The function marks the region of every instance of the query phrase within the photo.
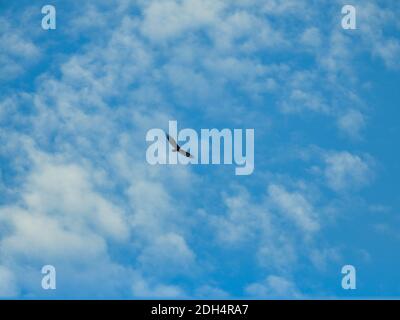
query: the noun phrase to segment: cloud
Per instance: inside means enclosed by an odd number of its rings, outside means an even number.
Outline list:
[[[41,53],[41,51],[37,45],[22,32],[19,28],[11,25],[4,17],[0,19],[0,40],[2,44],[2,50],[0,53],[0,63],[2,66],[2,71],[0,75],[0,81],[10,81],[25,73],[26,69],[35,62],[39,60]]]
[[[205,285],[198,288],[195,293],[195,296],[200,298],[209,299],[225,299],[229,298],[230,295],[225,291],[219,288],[213,286],[207,285]]]
[[[0,265],[0,297],[5,298],[9,298],[17,296],[19,292],[18,293],[18,288],[16,282],[15,276],[14,275],[10,270],[5,267]]]
[[[166,40],[177,37],[182,33],[197,29],[197,28],[206,27],[211,24],[215,23],[219,11],[223,3],[216,1],[201,1],[197,0],[181,1],[169,0],[167,1],[154,1],[149,3],[144,9],[144,20],[141,26],[141,32],[150,39],[154,41]]]
[[[134,279],[132,286],[132,292],[135,297],[144,298],[181,298],[186,295],[183,289],[178,286],[174,285],[158,284],[149,284],[145,279],[138,275]]]
[[[321,38],[320,31],[315,27],[310,27],[304,31],[300,38],[300,41],[304,44],[308,46],[315,47],[319,47],[321,44]]]
[[[96,279],[103,283],[97,286],[97,294],[108,294],[112,297],[120,283],[115,277],[119,271],[121,277],[128,272],[109,259],[109,250],[114,242],[126,241],[130,235],[121,209],[95,190],[93,178],[88,175],[90,171],[71,163],[65,164],[54,156],[50,156],[31,148],[30,156],[35,159],[23,185],[18,190],[18,200],[12,205],[1,205],[0,210],[0,220],[5,229],[0,238],[1,251],[0,259],[6,267],[14,271],[15,277],[18,281],[18,289],[37,296],[42,296],[46,293],[40,288],[40,269],[45,264],[55,265],[60,279],[61,295],[69,295],[77,289],[72,286],[79,283],[80,291],[79,296],[85,296],[94,290]],[[64,279],[69,276],[67,283],[63,283]]]
[[[127,239],[128,235],[128,230],[124,219],[124,215],[120,208],[106,200],[94,190],[86,171],[77,165],[69,164],[63,164],[41,163],[28,179],[28,181],[25,187],[25,192],[22,196],[25,204],[30,210],[40,212],[52,214],[57,213],[59,218],[63,217],[66,223],[76,223],[81,220],[104,235],[113,239],[122,240]]]
[[[227,211],[223,214],[209,215],[210,226],[216,231],[216,239],[219,245],[226,250],[243,250],[243,254],[256,261],[258,266],[263,270],[288,274],[294,270],[299,260],[299,256],[306,248],[310,249],[314,247],[313,238],[321,228],[315,208],[300,190],[289,192],[283,185],[270,183],[267,188],[267,192],[256,200],[245,187],[233,187],[233,192],[226,192],[223,198]]]
[[[29,131],[29,139],[15,127],[7,132],[6,147],[1,150],[3,155],[15,168],[22,167],[12,189],[2,181],[2,186],[13,195],[12,204],[5,204],[0,207],[0,218],[10,231],[0,237],[3,250],[1,260],[7,258],[7,266],[15,271],[15,276],[23,291],[38,297],[45,294],[39,287],[41,266],[48,263],[56,265],[61,283],[57,292],[58,296],[117,296],[134,294],[129,288],[134,268],[144,268],[154,264],[151,259],[156,258],[161,246],[171,255],[158,257],[160,263],[174,262],[174,268],[170,268],[170,275],[181,273],[179,268],[194,263],[194,255],[186,242],[186,229],[182,223],[183,211],[176,212],[170,194],[186,186],[191,180],[186,168],[164,171],[146,166],[140,152],[144,147],[144,132],[158,120],[159,124],[166,123],[166,112],[144,111],[140,108],[144,98],[147,104],[151,95],[133,95],[130,101],[120,100],[118,109],[108,100],[120,90],[126,90],[125,82],[137,81],[137,77],[152,64],[141,44],[128,32],[119,31],[104,44],[92,43],[87,51],[79,51],[60,63],[60,76],[44,73],[33,94],[24,100],[4,101],[8,109],[1,114],[1,121],[18,123],[23,118],[25,122],[24,130]],[[155,269],[148,268],[147,275],[152,279],[146,294],[163,295],[175,287],[158,284],[158,279],[164,275],[157,269],[160,265]],[[187,180],[166,189],[170,177],[175,175],[177,170]],[[25,115],[15,111],[20,109],[23,102],[34,106],[35,113]],[[120,30],[129,30],[134,21],[128,19],[121,23]],[[115,252],[126,251],[128,264]],[[100,57],[92,53],[99,50],[107,53]],[[157,187],[160,202],[153,201]],[[120,76],[122,68],[126,73],[126,79]],[[122,53],[130,59],[119,59]],[[130,58],[140,60],[132,65]],[[116,45],[125,49],[116,51]],[[141,278],[147,283],[146,275]]]
[[[389,5],[383,5],[374,1],[366,1],[357,5],[357,10],[359,27],[364,44],[367,49],[372,55],[382,59],[386,67],[392,69],[398,69],[400,65],[397,58],[400,53],[400,41],[389,32],[389,25],[391,30],[399,31],[399,25],[396,26],[396,20],[400,12],[400,8],[397,6]]]
[[[71,163],[65,164],[62,159],[47,155],[32,149],[33,156],[38,162],[34,164],[21,189],[19,205],[0,206],[0,220],[5,230],[0,239],[1,250],[0,261],[5,261],[7,268],[15,271],[15,277],[21,285],[21,289],[40,297],[46,293],[40,290],[40,275],[41,265],[48,264],[55,265],[60,279],[59,294],[65,296],[85,297],[120,296],[134,279],[133,274],[140,274],[140,267],[147,275],[141,275],[139,283],[131,293],[140,296],[150,296],[171,297],[176,295],[183,296],[183,292],[175,286],[170,286],[157,283],[161,278],[181,274],[192,274],[195,256],[188,246],[184,237],[167,231],[172,227],[167,225],[161,228],[143,230],[145,235],[139,233],[135,235],[133,243],[129,241],[131,228],[136,228],[127,217],[124,209],[106,199],[100,191],[102,179],[97,176],[95,171]],[[129,254],[135,257],[135,246],[139,246],[140,250],[136,263],[138,270],[134,272],[134,265],[125,266],[112,259],[114,249],[133,251]],[[20,288],[16,285],[12,286],[11,273],[4,272],[4,292],[18,292]],[[79,295],[76,294],[76,285],[80,287]],[[142,294],[136,292],[142,288]]]
[[[139,263],[141,264],[142,268],[147,273],[150,269],[152,273],[160,274],[160,277],[167,277],[172,274],[175,276],[181,274],[193,274],[195,271],[195,256],[191,249],[188,246],[184,238],[177,234],[169,233],[167,234],[158,236],[153,240],[149,246],[145,247],[138,258]]]
[[[272,236],[265,240],[260,245],[257,251],[256,258],[259,264],[263,269],[272,270],[289,273],[293,270],[299,261],[298,256],[298,249],[295,244],[295,240],[291,239],[290,235],[284,232],[280,232],[280,228],[278,226]]]
[[[249,296],[266,299],[281,299],[300,298],[303,296],[299,291],[294,283],[286,279],[286,278],[274,275],[269,275],[263,282],[257,283],[253,283],[249,285],[245,288],[245,291]]]
[[[315,214],[314,210],[312,206],[307,200],[304,196],[297,192],[288,192],[284,187],[277,185],[270,185],[268,188],[268,192],[270,200],[279,208],[284,215],[285,215],[296,224],[305,232],[313,232],[318,231],[320,227]]]
[[[3,249],[3,254],[12,257],[36,261],[75,261],[83,259],[89,262],[105,253],[106,247],[104,240],[100,237],[93,233],[84,234],[84,230],[80,231],[81,226],[77,225],[76,230],[69,231],[66,227],[62,225],[55,219],[40,213],[34,213],[16,208],[1,209],[1,219],[4,223],[9,224],[14,231],[12,234],[4,237],[1,242]]]
[[[329,114],[331,110],[321,92],[315,90],[315,87],[319,74],[313,71],[300,71],[296,70],[288,74],[289,79],[285,90],[287,93],[284,98],[282,98],[279,104],[281,111],[286,114],[298,115],[308,111],[311,112],[315,112],[325,114]]]
[[[400,42],[396,40],[392,39],[388,40],[387,40],[376,47],[374,52],[380,57],[383,59],[387,67],[397,69],[399,68],[398,56],[400,55]]]
[[[327,269],[328,267],[330,262],[332,263],[336,263],[340,262],[341,258],[340,250],[337,248],[325,248],[321,249],[315,248],[311,250],[310,255],[310,259],[317,269],[323,271]]]
[[[350,137],[354,139],[359,139],[361,135],[361,131],[365,126],[366,121],[364,116],[360,111],[356,110],[350,110],[338,118],[338,126],[340,130]]]
[[[270,213],[264,208],[252,202],[252,200],[247,190],[243,188],[239,188],[240,192],[236,195],[232,196],[225,195],[224,202],[227,208],[227,215],[223,216],[211,216],[210,218],[211,224],[217,229],[217,237],[222,243],[239,245],[244,243],[248,243],[256,240],[260,232],[267,233],[271,230],[270,217]]]
[[[325,155],[325,161],[326,165],[324,173],[326,181],[329,187],[336,191],[343,191],[352,188],[360,188],[368,184],[372,177],[372,169],[370,164],[370,160],[361,157],[350,153],[346,151],[340,152],[332,152]]]
[[[300,12],[304,12],[305,9],[306,11],[307,6],[306,2],[302,1],[290,0],[285,1],[281,0],[268,0],[264,2],[263,3],[263,11],[271,15],[278,15],[297,14]]]

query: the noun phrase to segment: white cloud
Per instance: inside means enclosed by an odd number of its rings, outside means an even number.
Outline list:
[[[161,104],[150,111],[143,107],[155,96],[139,93],[118,94],[140,79],[145,82],[143,77],[151,66],[152,60],[148,50],[131,31],[136,22],[131,19],[123,19],[120,26],[105,43],[88,45],[88,51],[79,51],[60,64],[61,77],[44,74],[29,103],[35,107],[34,115],[27,114],[24,118],[30,131],[30,139],[16,132],[7,132],[7,148],[1,148],[14,164],[23,163],[23,169],[13,189],[14,203],[0,207],[0,217],[4,224],[10,227],[10,232],[1,236],[2,255],[10,258],[6,266],[15,267],[15,276],[22,288],[31,294],[41,295],[34,280],[42,264],[57,264],[69,281],[60,286],[61,294],[73,294],[79,282],[79,295],[110,296],[120,296],[131,282],[132,268],[148,267],[162,248],[170,255],[159,257],[158,261],[163,263],[174,262],[174,268],[170,268],[170,274],[180,274],[179,266],[189,268],[194,262],[195,256],[186,242],[187,228],[183,221],[185,206],[180,211],[174,210],[175,206],[171,194],[195,181],[186,168],[149,168],[143,161],[144,133],[150,125],[165,124],[169,117]],[[149,268],[146,275],[152,278],[151,284],[143,294],[170,295],[179,291],[176,287],[158,284],[163,274]],[[1,121],[15,121],[20,115],[14,111],[19,107],[6,100],[7,110],[1,113]],[[113,248],[117,246],[131,255],[129,267],[115,259]],[[170,177],[175,175],[177,170],[182,181],[169,187]],[[105,101],[111,98],[119,100],[116,106]],[[158,201],[154,201],[158,189]]]
[[[6,231],[0,237],[1,252],[0,259],[8,269],[13,270],[18,285],[18,289],[36,297],[44,295],[40,285],[41,267],[46,264],[55,265],[58,272],[62,295],[86,296],[91,294],[93,298],[98,295],[118,296],[121,284],[117,276],[129,278],[129,270],[114,263],[109,257],[109,248],[115,241],[120,243],[127,240],[129,231],[121,209],[104,198],[99,192],[95,191],[93,177],[89,177],[89,172],[78,165],[62,163],[56,156],[49,156],[31,148],[30,155],[34,160],[23,186],[18,188],[18,199],[14,205],[4,205],[0,207],[0,220]],[[78,285],[80,289],[79,294],[75,291]]]
[[[298,192],[288,192],[284,187],[277,185],[270,185],[268,188],[268,192],[270,199],[281,211],[284,214],[296,224],[305,232],[315,232],[320,228],[314,209],[307,199],[303,195]]]
[[[361,130],[364,128],[365,124],[365,118],[363,114],[357,110],[350,110],[343,115],[339,117],[338,121],[338,125],[339,129],[350,137],[354,139],[359,139],[361,134]]]
[[[265,270],[288,273],[296,267],[300,250],[313,247],[313,237],[320,227],[317,215],[313,206],[300,191],[289,192],[282,185],[270,184],[267,193],[257,200],[252,197],[244,187],[234,188],[235,194],[225,194],[223,198],[226,208],[226,214],[209,215],[210,222],[216,233],[217,240],[220,246],[237,250],[244,249],[247,253],[251,251],[259,266]],[[292,222],[291,227],[288,226],[288,221]],[[302,247],[298,248],[300,242]],[[298,230],[301,232],[293,232]]]
[[[127,218],[125,210],[109,201],[97,189],[101,190],[103,179],[93,171],[75,164],[65,164],[59,157],[47,155],[32,149],[30,154],[36,161],[20,190],[18,206],[0,206],[0,220],[7,231],[0,238],[1,251],[0,260],[7,260],[7,266],[15,270],[15,278],[24,290],[41,297],[39,277],[41,266],[45,264],[55,264],[61,279],[68,279],[68,283],[61,282],[60,289],[63,295],[82,296],[119,296],[131,282],[134,265],[144,270],[147,277],[140,276],[145,286],[140,294],[140,282],[132,294],[140,296],[157,296],[162,297],[183,296],[183,292],[178,287],[159,284],[159,280],[166,276],[192,273],[196,257],[187,244],[184,236],[167,231],[175,229],[186,230],[180,226],[174,227],[176,220],[164,224],[156,219],[152,220],[154,227],[139,222],[138,227]],[[128,267],[118,264],[110,258],[115,241],[122,250],[130,250],[134,258],[136,248],[141,248],[136,262]],[[147,213],[151,215],[153,209],[164,215],[164,221],[174,218],[168,215],[169,208],[147,207]],[[133,243],[129,241],[131,227],[135,231]],[[11,280],[5,283],[8,292],[12,292]],[[137,204],[143,203],[144,198],[139,198]],[[133,203],[133,217],[137,206]],[[80,294],[76,294],[76,286],[79,286]],[[150,276],[152,285],[146,285]],[[9,279],[9,273],[3,273]]]
[[[317,47],[321,45],[321,35],[319,29],[318,29],[315,27],[310,27],[303,32],[300,38],[300,41],[304,44],[311,47]]]
[[[20,258],[37,261],[43,261],[48,260],[56,262],[59,261],[74,261],[89,262],[103,255],[106,251],[106,244],[102,238],[77,224],[74,230],[67,230],[74,226],[68,225],[62,225],[56,218],[47,216],[41,213],[33,213],[22,209],[10,207],[1,209],[0,213],[1,221],[6,224],[10,225],[14,232],[10,235],[2,237],[1,244],[4,255],[18,259]]]
[[[400,56],[400,42],[394,39],[388,39],[390,40],[385,40],[378,44],[377,45],[374,52],[377,55],[382,58],[385,63],[387,67],[392,68],[398,69],[400,65],[398,61],[398,57]]]
[[[294,283],[287,279],[283,277],[274,275],[269,275],[263,282],[250,284],[245,289],[246,293],[251,296],[259,298],[270,299],[275,299],[282,298],[280,299],[300,298],[303,296],[299,291]]]
[[[41,162],[28,178],[22,196],[25,205],[32,211],[49,214],[55,216],[55,215],[65,223],[71,225],[83,222],[90,228],[94,228],[104,235],[111,238],[119,240],[125,240],[128,236],[128,231],[122,210],[102,197],[99,193],[96,192],[85,169],[73,164],[60,164],[48,163],[45,158],[41,158]]]
[[[0,74],[0,81],[11,80],[23,74],[30,65],[38,61],[41,54],[39,47],[23,33],[20,29],[15,26],[12,26],[4,17],[0,19],[0,41],[2,44],[2,49],[0,53],[0,63],[2,66],[2,71]]]
[[[359,188],[368,184],[372,177],[372,171],[369,160],[356,155],[354,155],[346,151],[341,152],[331,152],[325,155],[325,161],[326,165],[324,173],[328,186],[334,190],[337,191],[349,190],[351,188]]]
[[[5,267],[0,265],[0,297],[5,298],[11,298],[17,295],[18,293],[18,288],[15,281],[16,281],[14,274],[8,269]]]
[[[329,265],[330,262],[338,263],[341,259],[341,255],[339,249],[335,248],[328,248],[318,249],[316,248],[311,250],[310,255],[310,259],[315,266],[318,270],[325,271]]]
[[[300,114],[309,111],[325,114],[329,114],[331,109],[323,95],[319,91],[314,89],[320,75],[314,71],[303,70],[299,71],[294,70],[291,72],[286,74],[287,78],[285,82],[285,94],[279,103],[280,109],[283,113],[292,114]]]
[[[204,299],[225,299],[229,298],[229,294],[225,291],[217,287],[209,285],[205,285],[196,289],[195,296]]]
[[[181,33],[189,31],[215,23],[216,17],[223,3],[218,1],[207,1],[194,0],[182,1],[168,0],[166,1],[154,1],[149,3],[144,10],[144,20],[141,26],[141,32],[153,41],[167,40],[179,36]]]
[[[246,189],[240,187],[238,195],[232,196],[224,196],[224,201],[227,208],[227,215],[223,216],[212,216],[210,217],[212,225],[216,227],[218,239],[223,243],[230,244],[238,244],[249,243],[256,240],[260,233],[267,233],[271,230],[270,217],[270,213],[266,209],[261,207],[257,204],[252,203],[252,200]]]
[[[154,284],[150,283],[143,278],[139,275],[136,275],[133,280],[132,288],[132,292],[135,297],[144,298],[181,298],[185,296],[184,290],[178,286],[174,285],[160,284]]]
[[[282,272],[290,272],[297,265],[298,259],[297,249],[293,241],[287,233],[280,232],[277,226],[277,229],[271,237],[261,243],[258,249],[256,258],[261,267],[270,270],[276,270]]]
[[[301,13],[302,15],[307,9],[307,3],[303,1],[295,0],[268,0],[263,2],[263,11],[271,15],[280,15],[295,14],[297,15]]]
[[[194,273],[195,263],[195,256],[191,249],[188,246],[184,238],[177,234],[170,233],[156,237],[149,246],[146,246],[138,258],[139,263],[141,264],[142,268],[146,272],[158,273],[162,277],[169,276],[171,273],[176,276],[178,274],[182,275]]]
[[[358,23],[364,45],[369,52],[374,56],[381,58],[387,67],[397,69],[399,68],[400,42],[397,38],[390,35],[387,31],[389,25],[397,31],[400,29],[396,22],[400,11],[398,6],[386,6],[374,1],[365,1],[357,5]]]

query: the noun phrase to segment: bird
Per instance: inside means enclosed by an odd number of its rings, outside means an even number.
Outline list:
[[[177,152],[181,154],[186,157],[191,158],[193,158],[193,155],[192,155],[188,152],[182,149],[181,148],[173,138],[167,133],[166,134],[166,135],[168,142],[172,145],[173,149],[174,147],[173,152]]]

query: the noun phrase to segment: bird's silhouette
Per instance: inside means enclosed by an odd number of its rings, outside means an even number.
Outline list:
[[[193,156],[188,152],[182,149],[181,148],[177,143],[170,135],[166,133],[166,136],[168,141],[172,146],[174,148],[173,151],[181,154],[186,157],[191,158],[193,158]]]

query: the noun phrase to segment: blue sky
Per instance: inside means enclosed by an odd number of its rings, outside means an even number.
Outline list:
[[[400,5],[397,1],[356,1],[256,0],[236,1],[212,0],[64,1],[0,1],[0,297],[5,298],[320,298],[395,298],[400,297],[399,218],[399,105]],[[149,166],[146,161],[146,132],[152,128],[167,128],[169,120],[177,120],[179,128],[255,129],[255,170],[251,176],[235,176],[232,166]],[[57,29],[46,31],[41,28],[41,8],[48,3],[57,7]],[[353,4],[357,11],[357,30],[345,30],[341,28],[342,5]],[[43,290],[41,268],[49,263],[57,269],[57,290]],[[341,268],[350,263],[357,271],[357,290],[343,290]]]

